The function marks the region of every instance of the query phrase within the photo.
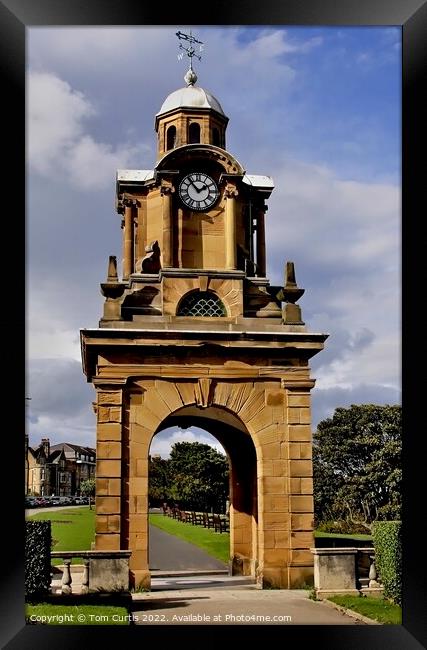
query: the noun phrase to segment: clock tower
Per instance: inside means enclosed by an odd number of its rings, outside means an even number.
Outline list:
[[[297,286],[293,262],[286,262],[284,286],[272,286],[266,275],[265,225],[267,202],[274,188],[271,176],[249,173],[225,147],[228,118],[216,96],[199,86],[192,64],[197,39],[179,32],[180,47],[190,57],[190,68],[185,76],[185,86],[167,96],[156,115],[157,159],[152,169],[122,169],[117,171],[116,204],[124,237],[120,279],[115,256],[109,259],[107,278],[100,286],[106,302],[98,328],[81,330],[83,369],[97,391],[97,450],[96,549],[130,549],[131,582],[135,585],[150,585],[148,549],[148,454],[152,437],[164,428],[198,426],[212,432],[226,449],[230,464],[230,573],[252,576],[260,586],[296,587],[312,577],[313,516],[310,401],[311,378],[308,360],[322,349],[327,335],[308,332],[297,303],[304,291]]]

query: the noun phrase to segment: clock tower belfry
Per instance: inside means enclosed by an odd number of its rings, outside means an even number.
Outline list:
[[[310,377],[309,359],[323,349],[326,334],[308,332],[297,302],[305,291],[297,286],[293,262],[286,262],[283,286],[271,286],[266,273],[265,225],[267,202],[275,186],[270,176],[248,173],[226,147],[227,117],[215,96],[198,85],[192,62],[198,40],[179,31],[180,47],[191,59],[184,86],[168,95],[154,119],[159,153],[153,169],[122,169],[117,171],[116,204],[123,232],[121,278],[115,257],[109,257],[107,277],[100,287],[106,302],[98,329],[81,329],[83,370],[96,389],[97,449],[96,550],[132,550],[130,561],[131,584],[150,586],[150,571],[148,553],[148,471],[149,449],[153,435],[171,426],[204,428],[217,438],[226,450],[230,465],[230,573],[251,576],[261,586],[296,587],[312,578],[313,516],[310,393],[315,381]]]

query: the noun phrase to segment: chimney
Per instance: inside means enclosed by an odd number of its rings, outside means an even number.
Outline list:
[[[41,440],[41,444],[43,448],[43,449],[47,459],[48,458],[50,454],[50,443],[49,438],[42,438]]]

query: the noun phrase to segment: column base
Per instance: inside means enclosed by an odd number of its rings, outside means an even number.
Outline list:
[[[258,586],[263,589],[299,589],[308,587],[314,584],[313,566],[285,566],[271,566],[263,568],[258,568],[256,577]]]
[[[238,575],[243,576],[255,576],[255,567],[256,561],[248,557],[243,556],[239,555],[235,555],[229,562],[229,566],[231,575],[236,576]]]
[[[129,578],[130,588],[144,590],[144,589],[149,590],[151,589],[151,575],[149,570],[131,570],[129,573]]]

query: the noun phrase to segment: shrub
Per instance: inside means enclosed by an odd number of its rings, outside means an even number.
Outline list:
[[[28,597],[42,596],[47,594],[50,590],[51,576],[51,520],[43,521],[26,521],[25,552],[25,592]]]
[[[337,521],[326,521],[319,524],[316,530],[327,533],[346,534],[354,535],[357,534],[370,534],[366,527],[360,524],[350,522],[343,520],[339,520]]]
[[[373,541],[375,552],[375,563],[381,581],[384,587],[384,596],[401,606],[402,590],[402,525],[400,521],[378,521],[373,524]]]

